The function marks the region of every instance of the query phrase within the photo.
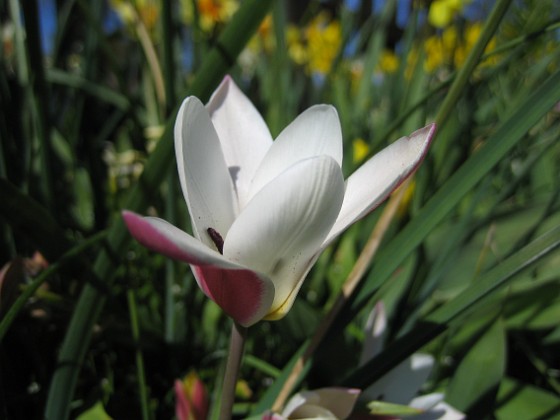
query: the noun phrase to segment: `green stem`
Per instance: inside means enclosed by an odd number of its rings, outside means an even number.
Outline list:
[[[149,410],[148,395],[146,384],[145,372],[143,358],[139,343],[140,335],[138,319],[136,299],[134,290],[130,289],[127,293],[127,297],[130,317],[132,334],[136,349],[135,353],[135,357],[137,372],[139,393],[141,405],[142,419],[147,420],[151,418]]]
[[[240,325],[234,322],[232,327],[229,352],[227,362],[222,389],[222,397],[219,420],[227,420],[232,418],[232,412],[235,395],[235,390],[243,353],[245,341],[247,334],[247,328]]]

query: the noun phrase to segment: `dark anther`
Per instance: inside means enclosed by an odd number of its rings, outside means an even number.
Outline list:
[[[210,227],[207,230],[208,234],[213,242],[220,253],[221,254],[223,254],[223,249],[224,241],[221,235],[214,229]]]

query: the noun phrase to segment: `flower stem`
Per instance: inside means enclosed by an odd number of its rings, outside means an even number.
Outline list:
[[[234,401],[236,384],[244,348],[245,340],[247,333],[247,328],[233,322],[228,357],[222,388],[222,397],[219,420],[228,420],[232,418],[232,410]]]

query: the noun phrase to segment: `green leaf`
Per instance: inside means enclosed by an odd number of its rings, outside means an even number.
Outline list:
[[[544,419],[551,420],[556,420],[560,419],[560,397],[534,386],[517,381],[515,379],[506,377],[502,381],[499,391],[498,397],[497,408],[495,412],[495,417],[499,420],[519,419],[530,420]]]
[[[560,283],[557,281],[553,281],[530,288],[526,287],[518,291],[507,300],[504,310],[506,319],[506,325],[508,328],[521,329],[542,329],[553,328],[557,326],[560,319]]]
[[[96,404],[86,411],[77,417],[77,420],[113,420],[106,412],[101,402],[97,402]]]
[[[417,415],[422,413],[422,410],[404,405],[390,403],[382,401],[373,401],[367,404],[371,415],[398,417],[405,416]]]
[[[484,418],[490,411],[494,404],[500,382],[503,376],[505,368],[506,346],[504,324],[501,319],[497,319],[485,332],[470,349],[459,365],[449,385],[446,395],[446,401],[455,408],[467,413],[474,418]]]

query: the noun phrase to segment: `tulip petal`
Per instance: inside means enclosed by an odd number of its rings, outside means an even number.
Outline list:
[[[261,320],[267,314],[274,299],[275,289],[273,283],[264,276],[248,269],[234,270],[222,269],[218,267],[206,266],[192,266],[192,270],[199,285],[205,294],[219,305],[223,311],[240,324],[246,327],[250,326]]]
[[[411,357],[402,362],[382,377],[371,386],[366,389],[363,393],[367,400],[382,400],[387,402],[406,405],[418,392],[427,379],[431,371],[434,364],[434,360],[432,356],[427,354],[413,354]]]
[[[206,233],[208,228],[212,228],[224,236],[228,230],[235,217],[237,204],[230,176],[221,148],[220,142],[211,121],[207,110],[196,97],[188,97],[183,103],[178,113],[175,129],[175,147],[179,176],[181,185],[192,221],[194,236],[209,246],[214,246],[212,240]]]
[[[268,128],[260,114],[251,102],[243,93],[229,76],[226,76],[207,104],[207,108],[219,138],[226,163],[235,186],[241,209],[246,205],[250,183],[259,165],[272,143],[272,137]]]
[[[360,389],[342,388],[323,388],[315,390],[302,392],[295,395],[290,399],[282,413],[285,418],[324,418],[345,419],[350,415],[360,394]]]
[[[240,269],[245,268],[229,261],[216,251],[164,220],[153,217],[144,217],[129,211],[123,211],[123,218],[132,236],[142,245],[154,251],[176,260],[182,261],[190,264],[203,265],[213,265],[223,268],[233,268]]]
[[[272,307],[267,319],[278,319],[284,316],[291,306],[306,274],[314,260],[320,246],[338,215],[344,193],[344,183],[339,164],[329,156],[321,156],[304,160],[292,166],[263,188],[248,204],[231,227],[224,244],[224,256],[230,260],[264,274],[273,281],[276,293]]]
[[[293,164],[301,160],[315,156],[326,155],[332,157],[341,167],[342,161],[342,135],[339,118],[336,109],[329,105],[317,105],[311,107],[298,116],[293,122],[284,129],[273,143],[256,172],[250,190],[250,197],[254,195],[265,185]]]
[[[350,225],[377,207],[418,167],[425,155],[435,133],[436,127],[433,123],[407,136],[402,137],[375,155],[365,163],[347,179],[344,201],[338,218],[325,241],[323,248],[327,245]]]
[[[262,319],[268,312],[274,297],[274,286],[271,281],[264,276],[228,260],[214,250],[209,248],[201,242],[162,219],[150,217],[143,217],[128,211],[124,211],[123,218],[129,230],[136,240],[146,247],[174,259],[185,262],[190,264],[198,284],[204,293],[218,304],[225,312],[242,325],[249,326]]]
[[[360,367],[366,363],[381,352],[383,348],[387,333],[387,319],[385,307],[383,301],[378,301],[368,317],[364,330],[365,336],[359,363]]]

